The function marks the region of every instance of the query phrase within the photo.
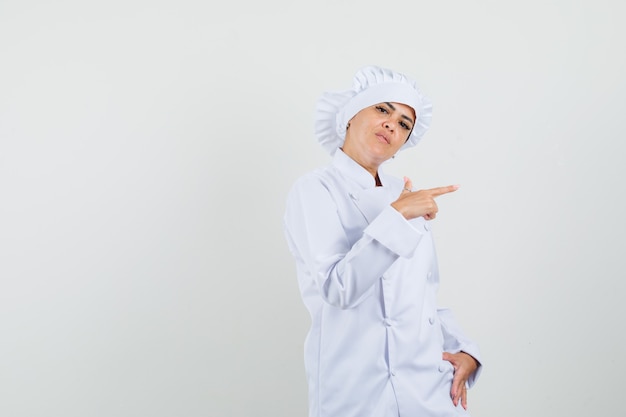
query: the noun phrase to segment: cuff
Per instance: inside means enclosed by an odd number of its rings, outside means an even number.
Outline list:
[[[423,234],[409,224],[402,214],[391,206],[387,206],[364,231],[364,233],[374,239],[393,252],[404,258],[409,258],[414,252],[423,236]]]

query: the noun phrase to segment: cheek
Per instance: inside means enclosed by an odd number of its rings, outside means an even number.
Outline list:
[[[407,142],[409,139],[412,132],[412,128],[411,130],[405,130],[404,137],[404,142]]]
[[[407,142],[410,136],[410,132],[408,132],[405,130],[404,130],[398,135],[400,136],[399,141],[403,144]]]

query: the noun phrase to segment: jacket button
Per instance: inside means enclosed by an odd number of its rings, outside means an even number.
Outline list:
[[[383,321],[385,326],[387,327],[391,327],[392,325],[391,321],[387,318],[386,317]]]
[[[428,320],[431,325],[432,325],[436,322],[435,321],[434,317],[429,317],[429,319]]]
[[[440,364],[438,368],[439,372],[441,372],[442,373],[446,371],[446,366],[444,364]]]

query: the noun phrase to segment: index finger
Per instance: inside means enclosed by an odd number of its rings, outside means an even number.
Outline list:
[[[459,186],[460,185],[448,185],[450,186],[438,187],[426,190],[428,192],[434,197],[438,197],[438,196],[458,190]]]

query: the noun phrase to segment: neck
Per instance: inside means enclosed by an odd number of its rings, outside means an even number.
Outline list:
[[[371,164],[365,163],[365,161],[356,154],[348,150],[348,153],[344,148],[340,148],[344,153],[356,162],[368,172],[372,175],[377,186],[382,186],[378,173],[379,164]]]

